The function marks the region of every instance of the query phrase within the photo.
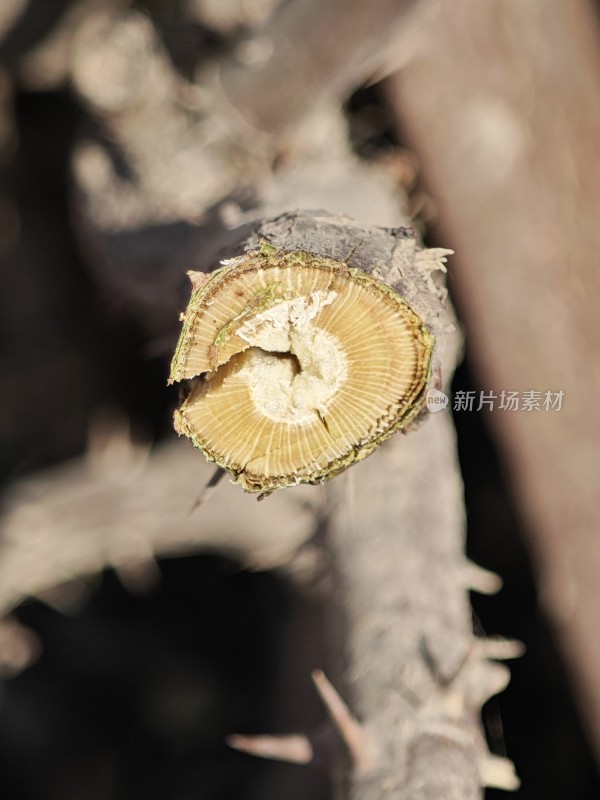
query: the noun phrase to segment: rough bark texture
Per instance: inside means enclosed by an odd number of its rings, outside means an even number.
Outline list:
[[[377,277],[398,291],[425,321],[442,346],[447,334],[453,330],[445,310],[446,288],[432,277],[446,271],[445,258],[452,251],[441,249],[424,249],[419,246],[412,228],[401,227],[388,229],[362,225],[348,217],[334,216],[324,211],[285,212],[277,219],[260,222],[256,232],[247,243],[247,247],[256,247],[262,237],[275,246],[291,250],[304,250],[342,261]]]
[[[503,451],[514,491],[527,521],[537,565],[540,595],[570,659],[583,713],[600,757],[600,624],[598,535],[600,424],[598,415],[584,411],[594,405],[600,389],[597,361],[600,350],[596,255],[599,251],[600,169],[597,153],[600,130],[599,84],[600,56],[598,22],[590,3],[578,0],[567,4],[552,0],[520,0],[484,3],[467,0],[459,3],[434,3],[413,34],[414,49],[410,62],[388,87],[399,121],[423,164],[425,178],[439,211],[440,235],[457,250],[455,290],[470,334],[472,356],[486,391],[564,391],[561,413],[494,412],[488,418]]]
[[[441,414],[429,420],[419,431],[392,440],[375,459],[358,466],[349,478],[352,487],[333,487],[338,499],[331,523],[342,590],[341,602],[348,617],[348,684],[358,712],[374,742],[376,766],[373,772],[357,778],[350,796],[357,798],[475,798],[481,796],[481,783],[485,770],[486,747],[474,722],[485,699],[502,688],[508,678],[503,668],[486,666],[472,636],[465,586],[467,582],[462,544],[464,527],[460,482],[456,470],[453,435],[448,416]]]

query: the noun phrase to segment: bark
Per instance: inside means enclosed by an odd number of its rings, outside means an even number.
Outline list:
[[[600,59],[598,22],[590,3],[537,0],[481,3],[465,0],[459,3],[436,3],[413,34],[414,49],[411,61],[388,85],[399,123],[422,162],[424,178],[438,208],[440,235],[458,252],[453,264],[453,286],[467,326],[472,358],[485,391],[564,391],[561,412],[493,412],[488,419],[501,447],[516,496],[528,525],[541,599],[557,631],[572,669],[581,710],[600,758],[600,607],[597,576],[600,567],[598,541],[600,422],[597,414],[588,413],[600,389],[599,372],[588,366],[597,362],[600,345],[597,308],[599,281],[594,255],[600,248],[598,217],[600,213],[600,167],[597,157],[600,123],[599,83]]]
[[[339,599],[347,624],[347,678],[350,691],[374,747],[375,767],[352,782],[352,798],[478,798],[490,763],[477,721],[483,702],[503,686],[508,677],[504,669],[484,663],[482,647],[473,639],[467,593],[462,493],[451,421],[446,413],[431,415],[418,431],[394,438],[374,456],[352,469],[345,484],[339,481],[328,486],[331,508],[328,522],[341,595]],[[445,292],[432,283],[430,274],[441,266],[432,251],[429,261],[417,262],[413,239],[396,231],[368,230],[321,215],[310,218],[287,216],[259,230],[273,244],[322,251],[335,258],[349,252],[348,263],[370,271],[381,268],[389,283],[402,291],[435,331],[444,381],[449,381],[456,362],[458,341],[444,309]],[[495,778],[501,784],[510,785],[511,772],[502,766]]]

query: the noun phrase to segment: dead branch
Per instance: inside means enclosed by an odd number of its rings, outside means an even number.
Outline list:
[[[353,777],[353,796],[373,800],[380,797],[414,798],[436,786],[445,797],[468,800],[480,797],[482,782],[495,782],[508,788],[516,784],[509,767],[494,772],[480,731],[479,712],[488,696],[502,689],[509,677],[505,669],[488,664],[471,631],[467,589],[469,570],[463,554],[464,525],[460,477],[456,463],[450,417],[445,413],[432,415],[418,431],[396,438],[326,488],[328,538],[338,576],[337,600],[347,628],[345,678],[355,708],[373,746],[372,768]],[[191,517],[189,511],[201,485],[198,475],[202,456],[183,444],[164,449],[147,460],[118,440],[98,451],[86,472],[78,465],[50,479],[17,490],[3,519],[2,560],[3,607],[8,611],[26,594],[40,594],[58,584],[73,581],[111,564],[125,574],[158,555],[211,545],[227,551],[242,551],[242,538],[232,539],[232,531],[241,530],[247,560],[265,564],[283,558],[313,531],[316,523],[308,508],[300,515],[296,489],[282,491],[261,505],[239,492],[230,502],[216,494]],[[373,229],[343,217],[298,212],[261,223],[249,246],[261,237],[274,245],[322,252],[379,275],[404,292],[437,336],[437,368],[449,379],[457,353],[457,338],[443,307],[445,293],[431,277],[443,264],[444,251],[422,252],[407,229]],[[340,631],[332,628],[332,642],[339,641]],[[324,489],[306,488],[313,498]]]
[[[445,798],[477,797],[489,764],[486,745],[471,721],[478,716],[481,704],[507,681],[506,670],[486,665],[473,639],[466,592],[463,544],[464,526],[461,487],[450,420],[444,413],[430,416],[423,428],[405,437],[396,437],[379,453],[353,468],[349,476],[350,487],[337,480],[331,487],[329,527],[340,584],[340,602],[348,619],[348,675],[359,715],[373,737],[378,755],[375,768],[365,777],[356,776],[352,795],[358,798],[390,796],[401,798],[425,797],[434,785]],[[287,217],[262,226],[260,231],[271,243],[313,250],[326,231],[327,253],[351,252],[347,262],[376,272],[381,269],[389,282],[401,287],[437,334],[442,375],[448,381],[454,368],[458,343],[444,310],[445,293],[431,281],[432,271],[440,268],[435,258],[420,261],[412,239],[395,238],[392,231],[364,231],[345,220],[298,215],[298,220]],[[518,782],[509,767],[497,781],[506,788],[514,788]],[[433,742],[444,743],[436,756]],[[438,770],[430,762],[439,759]]]

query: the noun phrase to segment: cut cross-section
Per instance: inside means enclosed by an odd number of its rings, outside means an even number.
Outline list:
[[[265,492],[290,484],[321,482],[370,454],[376,447],[409,422],[421,410],[429,378],[433,339],[422,320],[396,292],[366,273],[337,261],[302,252],[287,252],[266,246],[230,261],[210,275],[191,273],[194,290],[184,317],[184,326],[171,367],[171,382],[191,379],[191,389],[175,415],[175,428],[250,491]]]

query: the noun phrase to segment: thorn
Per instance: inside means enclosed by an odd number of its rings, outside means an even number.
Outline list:
[[[491,755],[486,756],[479,766],[479,772],[482,784],[487,787],[501,789],[507,791],[515,791],[519,789],[520,785],[520,781],[516,773],[513,762],[503,757]]]
[[[91,581],[91,577],[86,579],[73,577],[75,578],[66,579],[55,585],[37,591],[34,596],[41,602],[61,614],[70,614],[77,613],[84,605],[92,592],[93,587]]]
[[[132,594],[137,595],[143,595],[148,593],[161,583],[161,574],[159,566],[153,557],[148,557],[135,560],[130,559],[119,563],[114,563],[114,570],[120,582],[125,589]]]
[[[35,661],[41,653],[42,647],[37,635],[31,630],[22,625],[10,616],[0,620],[0,675],[3,679],[16,676]]]
[[[517,640],[497,638],[487,638],[478,640],[477,647],[482,657],[488,660],[503,661],[522,657],[526,650],[524,643]]]
[[[236,734],[226,737],[226,743],[231,747],[241,752],[267,759],[276,760],[302,765],[309,764],[313,758],[313,752],[312,747],[307,737],[301,734],[294,734],[271,736],[266,735],[248,736]]]
[[[373,766],[373,759],[370,753],[369,741],[362,726],[352,714],[349,708],[335,688],[327,678],[322,670],[314,670],[311,676],[320,697],[336,729],[347,747],[356,771],[362,773],[369,771]]]
[[[485,569],[469,561],[464,568],[464,585],[470,590],[486,595],[493,595],[500,591],[503,585],[502,577],[493,572]]]
[[[219,483],[226,473],[221,467],[217,467],[194,503],[190,511],[191,514],[207,501],[214,492]]]
[[[508,667],[495,661],[487,661],[486,676],[477,689],[476,693],[481,705],[494,696],[499,694],[507,688],[511,678],[511,674]]]

